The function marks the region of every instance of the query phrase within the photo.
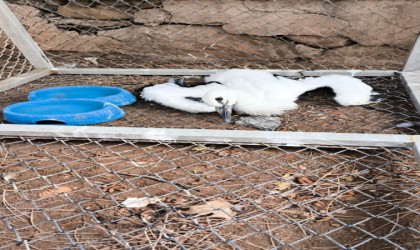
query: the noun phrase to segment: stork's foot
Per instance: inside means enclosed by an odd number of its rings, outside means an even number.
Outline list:
[[[371,94],[369,101],[373,103],[378,103],[388,99],[388,96],[386,94],[382,94],[374,92],[375,93]]]
[[[172,83],[177,85],[181,87],[186,87],[185,83],[184,78],[177,79],[173,78],[171,78],[166,82],[168,83]]]
[[[414,127],[418,127],[420,126],[420,122],[418,121],[416,122],[408,122],[400,123],[395,126],[397,128],[405,128]]]

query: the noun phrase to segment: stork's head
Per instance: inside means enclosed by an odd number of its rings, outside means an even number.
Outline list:
[[[234,92],[228,89],[224,89],[222,90],[213,90],[206,93],[202,99],[205,103],[211,106],[214,106],[216,110],[224,121],[228,123],[230,122],[232,113],[233,105],[237,103],[237,94]]]

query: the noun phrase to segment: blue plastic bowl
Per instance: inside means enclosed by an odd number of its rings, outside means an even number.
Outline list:
[[[136,97],[126,90],[121,88],[114,87],[100,86],[66,86],[64,87],[58,87],[46,88],[33,91],[29,93],[28,98],[31,101],[36,101],[56,99],[84,99],[95,100],[113,103],[118,106],[122,106],[131,104],[136,101]]]
[[[94,100],[69,99],[65,100],[54,100],[36,101],[22,102],[10,105],[3,109],[4,119],[11,123],[22,124],[54,124],[77,125],[86,125],[95,124],[112,121],[123,117],[125,114],[123,110],[114,104]]]

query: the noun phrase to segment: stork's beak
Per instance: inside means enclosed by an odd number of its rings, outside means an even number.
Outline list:
[[[216,108],[217,113],[218,113],[223,120],[224,122],[229,123],[231,120],[232,110],[233,106],[224,104],[223,106],[217,107]]]

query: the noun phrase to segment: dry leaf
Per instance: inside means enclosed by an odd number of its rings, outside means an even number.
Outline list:
[[[229,148],[231,149],[227,149],[219,151],[218,154],[220,156],[230,156],[234,155],[233,156],[242,154],[242,150],[239,148]]]
[[[95,65],[99,65],[98,60],[97,62],[98,58],[92,57],[85,57],[87,58],[82,58],[85,60]]]
[[[330,213],[339,214],[347,214],[347,210],[341,209],[337,209],[339,210],[336,210]]]
[[[1,174],[1,178],[7,182],[9,182],[15,180],[18,175],[18,173],[15,173],[12,172],[8,173],[3,173]]]
[[[192,206],[187,210],[182,212],[184,213],[198,216],[202,216],[205,215],[211,218],[221,218],[226,220],[230,220],[237,214],[229,208],[233,205],[228,202],[220,198],[208,201],[206,204],[200,205],[196,205]]]
[[[231,210],[238,212],[244,212],[246,209],[247,208],[243,205],[235,205],[231,207]]]
[[[181,244],[182,244],[187,240],[190,238],[186,236],[180,236],[178,239],[178,243]]]
[[[382,175],[378,175],[373,178],[375,180],[382,180],[387,178],[387,177]]]
[[[405,173],[405,174],[409,176],[416,176],[420,177],[420,171],[416,171],[412,170]]]
[[[282,178],[286,179],[291,177],[291,174],[287,173],[283,175]]]
[[[110,184],[112,185],[108,185],[104,187],[102,187],[103,191],[110,193],[112,193],[116,191],[122,191],[126,189],[126,188],[127,187],[122,184]]]
[[[124,202],[123,200],[122,205],[126,206],[128,208],[140,208],[145,207],[150,204],[155,204],[159,202],[160,200],[157,198],[144,197],[142,198],[127,198]]]
[[[208,148],[204,146],[200,145],[196,146],[190,149],[192,151],[199,152],[203,151],[208,150]]]
[[[329,221],[333,218],[329,217],[320,217],[316,219],[316,221],[321,222]]]
[[[276,189],[281,191],[282,190],[288,189],[291,185],[291,183],[289,182],[279,182],[277,183],[276,184]]]
[[[299,177],[295,180],[300,184],[305,185],[309,185],[313,184],[313,182],[305,176],[300,176],[302,177]]]
[[[351,182],[355,179],[351,176],[346,176],[339,178],[347,182]]]
[[[72,191],[72,188],[67,186],[62,186],[52,189],[47,189],[40,193],[40,196],[44,198],[47,197],[55,196],[61,193],[68,193]]]
[[[353,191],[349,190],[350,191],[347,191],[339,196],[343,197],[350,197],[355,195]]]

